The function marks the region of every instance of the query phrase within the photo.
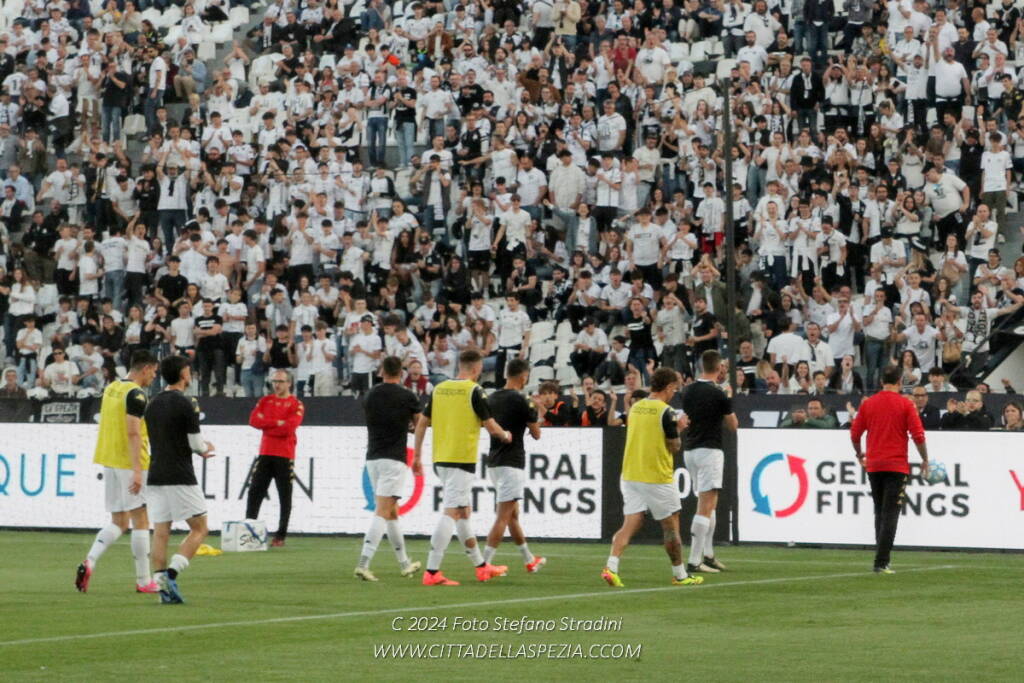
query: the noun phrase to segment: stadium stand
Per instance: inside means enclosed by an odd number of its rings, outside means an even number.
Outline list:
[[[9,0],[0,13],[0,305],[11,394],[31,397],[97,395],[137,348],[194,357],[204,395],[261,395],[269,369],[287,367],[309,395],[350,395],[352,375],[380,362],[356,342],[367,314],[387,353],[401,357],[415,383],[449,378],[455,352],[475,345],[488,353],[486,384],[501,384],[504,360],[519,353],[533,364],[529,390],[553,380],[568,394],[604,388],[625,404],[658,364],[692,377],[694,358],[726,340],[725,251],[735,249],[737,268],[737,391],[772,394],[871,393],[885,364],[902,365],[905,387],[1010,390],[1024,368],[1024,271],[1018,203],[1018,176],[1024,169],[1021,9],[1011,1],[974,9],[802,0],[770,8],[764,1],[715,3],[446,2],[230,2]],[[723,136],[723,97],[730,98],[736,140],[728,151]],[[725,193],[732,196],[735,242],[725,241]],[[724,178],[724,154],[732,154],[732,178]]]

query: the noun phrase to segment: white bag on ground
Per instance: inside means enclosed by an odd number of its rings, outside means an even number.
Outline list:
[[[258,520],[247,520],[237,521],[225,521],[222,526],[221,543],[221,549],[226,552],[266,551],[268,547],[268,536],[265,522]]]

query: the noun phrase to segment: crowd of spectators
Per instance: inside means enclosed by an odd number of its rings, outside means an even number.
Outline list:
[[[227,0],[179,2],[181,22],[157,30],[142,5],[125,0],[25,0],[22,12],[0,34],[0,304],[8,369],[0,396],[20,388],[36,395],[96,393],[139,347],[194,358],[202,395],[261,395],[269,370],[288,369],[303,394],[363,393],[372,383],[382,355],[399,355],[408,371],[404,382],[422,395],[454,373],[457,352],[475,346],[487,354],[488,381],[500,387],[508,358],[530,358],[544,383],[534,388],[550,421],[614,422],[658,364],[689,375],[702,350],[723,346],[727,335],[726,249],[736,250],[736,383],[742,393],[821,395],[873,392],[882,366],[899,364],[907,392],[972,388],[989,358],[1012,346],[1024,299],[1024,258],[1005,257],[1024,166],[1022,10],[1013,2],[814,0],[676,0],[411,2],[286,0],[251,5],[251,18],[211,60],[211,30],[235,15]],[[979,424],[969,395],[942,419],[951,425]],[[724,98],[730,99],[735,141],[727,148],[722,126]],[[790,419],[811,426],[829,417],[808,406]],[[725,242],[725,195],[731,196],[736,240]]]

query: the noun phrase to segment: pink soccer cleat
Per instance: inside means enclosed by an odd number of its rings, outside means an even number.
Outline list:
[[[138,593],[155,594],[160,592],[160,588],[155,580],[151,580],[147,585],[136,584],[136,592]]]
[[[76,573],[75,586],[78,591],[83,593],[87,592],[88,585],[92,572],[92,567],[88,560],[87,560],[78,566]]]

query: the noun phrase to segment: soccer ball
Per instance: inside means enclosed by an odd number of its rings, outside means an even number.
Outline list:
[[[946,466],[942,463],[936,462],[931,464],[928,475],[926,479],[927,482],[932,485],[945,482],[947,478]]]

